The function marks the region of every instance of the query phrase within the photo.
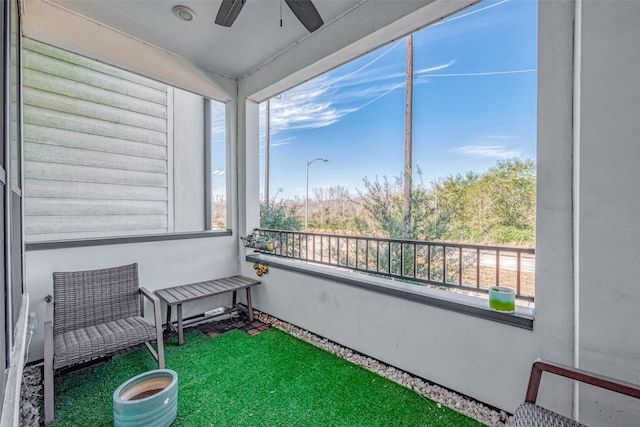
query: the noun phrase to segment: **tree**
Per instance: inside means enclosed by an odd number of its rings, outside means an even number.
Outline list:
[[[276,201],[277,196],[283,189],[279,189],[270,202],[262,202],[260,212],[260,227],[264,229],[285,230],[299,230],[303,227],[297,212],[299,208],[299,204],[294,200],[284,200]]]
[[[347,187],[339,185],[317,188],[313,188],[314,201],[310,203],[310,221],[318,228],[326,230],[348,230],[355,227],[354,220],[359,217],[358,206],[352,199]]]
[[[500,243],[519,242],[533,243],[535,236],[535,211],[536,189],[535,163],[530,160],[509,159],[498,163],[483,174],[469,172],[464,175],[449,176],[436,182],[433,187],[440,209],[449,214],[449,223],[444,237],[448,240]]]
[[[378,179],[371,181],[366,176],[363,180],[366,192],[360,193],[364,210],[368,212],[376,226],[376,231],[384,237],[424,240],[435,240],[441,238],[445,231],[449,216],[439,211],[433,192],[422,183],[412,189],[409,201],[412,213],[410,223],[405,222],[404,195],[403,178],[395,177],[390,181],[386,176],[381,183]],[[418,171],[418,175],[422,174]]]

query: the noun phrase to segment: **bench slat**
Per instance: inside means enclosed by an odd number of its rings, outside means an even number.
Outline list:
[[[194,283],[196,284],[192,284],[191,286],[195,292],[196,292],[200,295],[208,295],[210,294],[210,290],[207,288],[201,283]]]
[[[156,291],[156,295],[166,303],[170,305],[180,304],[191,301],[228,292],[235,291],[261,284],[260,281],[242,276],[234,276],[225,278],[188,284],[164,289]]]

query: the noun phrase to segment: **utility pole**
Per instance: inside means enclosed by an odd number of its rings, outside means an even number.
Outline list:
[[[264,187],[264,199],[267,207],[270,202],[269,191],[269,185],[270,147],[270,99],[266,100],[265,137],[265,154]]]
[[[406,36],[406,86],[405,109],[405,134],[404,157],[404,196],[403,213],[404,237],[408,237],[411,225],[411,201],[412,179],[412,116],[413,94],[413,35]]]

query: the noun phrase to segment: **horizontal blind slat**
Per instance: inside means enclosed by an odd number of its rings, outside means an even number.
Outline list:
[[[26,87],[75,98],[94,103],[108,105],[125,110],[160,118],[166,118],[166,109],[164,105],[157,103],[133,97],[126,94],[121,94],[110,89],[105,89],[69,79],[35,70],[29,70],[29,72],[24,73],[23,84]]]
[[[126,185],[87,183],[72,183],[64,181],[58,181],[31,179],[26,179],[25,184],[29,190],[29,197],[37,198],[42,197],[48,198],[79,199],[101,199],[108,198],[116,200],[146,200],[167,201],[167,188]]]
[[[135,112],[123,110],[119,108],[49,92],[27,87],[23,89],[24,104],[73,115],[95,119],[110,123],[124,125],[161,132],[167,132],[166,119],[151,116]]]
[[[35,179],[65,181],[76,182],[89,182],[109,184],[118,184],[148,186],[167,188],[167,174],[150,172],[128,171],[117,169],[99,168],[84,166],[49,163],[27,160],[25,160],[24,167],[24,175],[25,179]]]
[[[167,214],[168,208],[167,203],[163,201],[112,200],[102,200],[94,199],[92,200],[80,199],[31,198],[26,200],[24,206],[25,212],[25,216],[62,216],[85,215],[91,216],[104,215],[158,215]]]
[[[26,227],[29,234],[52,232],[61,233],[77,232],[100,231],[116,231],[133,230],[145,228],[152,229],[166,229],[167,223],[167,219],[166,215],[119,215],[115,216],[105,215],[99,216],[36,216],[30,217]]]
[[[167,162],[162,160],[100,152],[75,148],[30,143],[25,145],[24,150],[24,159],[27,160],[71,165],[88,166],[135,171],[165,173],[167,172]]]
[[[23,108],[24,120],[25,123],[60,129],[82,132],[90,134],[117,138],[139,142],[167,146],[166,133],[139,128],[122,124],[112,123],[97,119],[79,116],[72,114],[31,106],[25,99],[25,104]]]
[[[167,160],[167,147],[158,145],[141,142],[137,142],[104,136],[90,134],[64,129],[58,129],[26,123],[24,126],[24,139],[25,143],[35,143],[62,146],[72,148],[83,148],[89,150],[120,154],[164,160]]]

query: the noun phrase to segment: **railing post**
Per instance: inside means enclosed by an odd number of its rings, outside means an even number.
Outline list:
[[[429,243],[427,246],[427,280],[430,281],[431,281],[431,246]]]
[[[520,295],[521,291],[521,252],[517,252],[517,257],[516,276],[517,274],[516,281],[517,281],[516,286],[516,291],[517,295]]]
[[[459,279],[458,284],[462,286],[463,282],[462,278],[463,272],[463,251],[462,247],[459,247]]]
[[[495,264],[496,268],[496,286],[499,286],[500,282],[500,251],[498,250],[496,250],[496,260]]]
[[[480,289],[480,275],[481,257],[480,250],[478,247],[476,250],[476,288]]]
[[[446,246],[444,245],[442,245],[443,251],[443,270],[442,283],[445,284],[447,283],[447,268],[446,257],[447,259]]]

